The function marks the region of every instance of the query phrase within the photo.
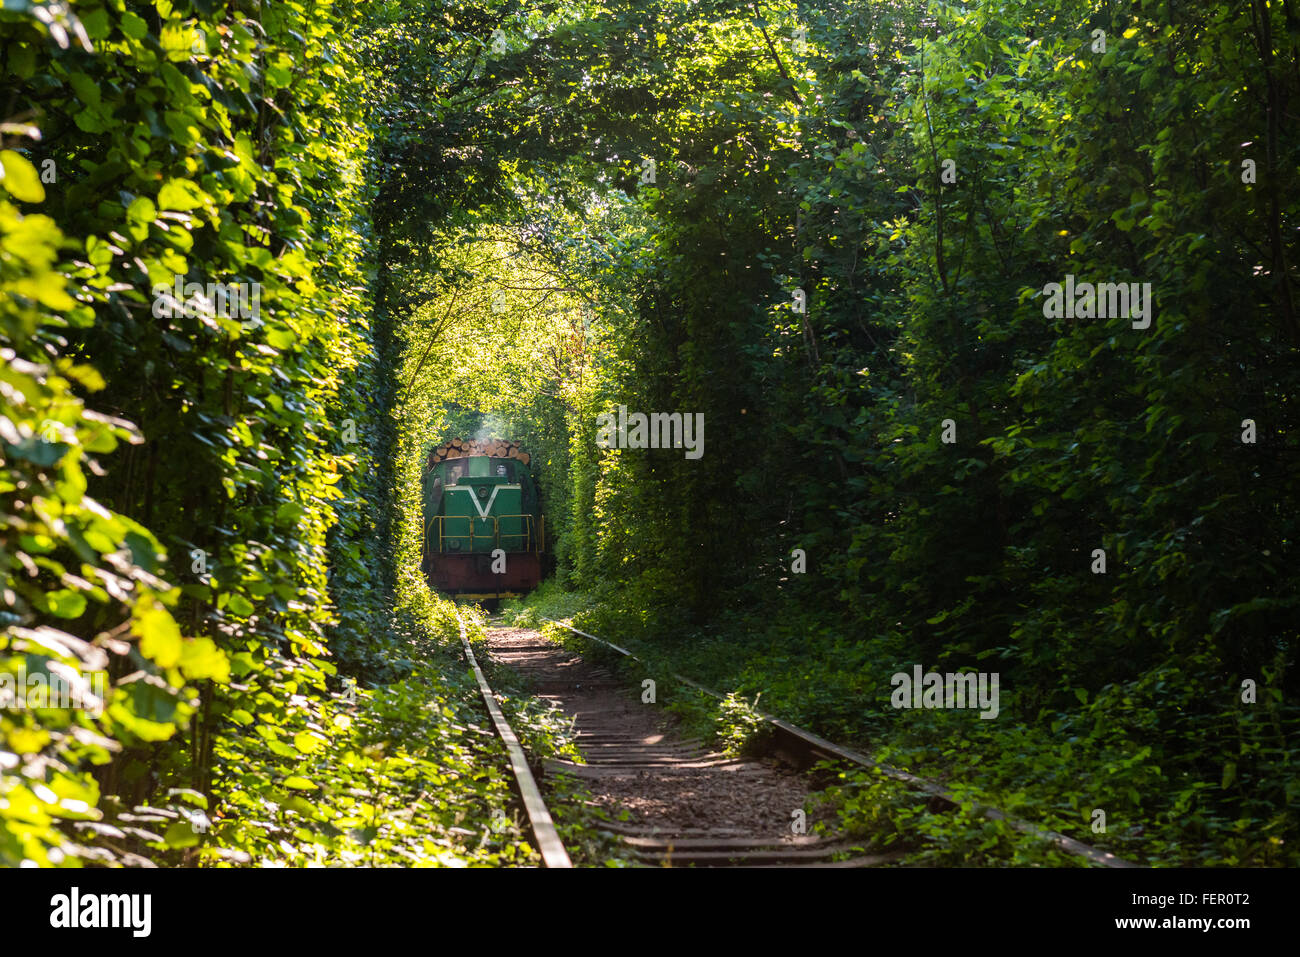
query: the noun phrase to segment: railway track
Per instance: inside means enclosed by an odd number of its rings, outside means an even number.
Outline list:
[[[460,637],[467,662],[474,672],[480,691],[496,732],[506,748],[517,789],[529,821],[535,844],[546,868],[568,868],[572,865],[534,778],[521,745],[506,719],[475,657],[467,637],[463,620],[458,617]]]
[[[771,727],[775,741],[773,748],[800,766],[807,766],[819,760],[830,760],[877,770],[927,795],[940,806],[957,807],[958,800],[939,784],[875,761],[857,751],[843,747],[773,716],[759,713]],[[1085,859],[1093,865],[1110,868],[1134,868],[1135,864],[1066,836],[1015,818],[996,808],[976,805],[976,810],[991,819],[1004,821],[1019,833],[1048,842],[1063,852]],[[640,660],[629,651],[613,643],[553,619],[543,618],[549,622],[633,660]],[[674,674],[673,679],[721,701],[724,696],[683,676]]]
[[[564,774],[581,779],[594,804],[606,812],[607,821],[600,827],[622,847],[622,856],[642,864],[662,866],[766,866],[869,867],[894,863],[902,853],[870,854],[857,842],[836,834],[817,834],[803,811],[813,785],[800,769],[825,758],[882,770],[942,804],[953,802],[942,786],[886,766],[766,714],[774,730],[774,750],[784,759],[732,757],[675,734],[661,711],[638,699],[614,673],[528,630],[497,628],[488,631],[489,658],[529,679],[537,697],[549,701],[572,718],[576,741],[586,763],[548,759],[541,763],[546,776]],[[473,655],[461,623],[462,642],[499,735],[505,743],[538,848],[547,867],[571,866],[525,757]],[[981,809],[987,816],[1007,821],[1014,828],[1103,867],[1132,867],[1128,862],[1067,837],[1015,819],[993,808]],[[629,651],[559,622],[552,622],[633,659]],[[676,674],[676,679],[716,698],[716,693]]]
[[[730,757],[679,736],[665,726],[664,713],[642,702],[612,673],[528,631],[494,629],[488,633],[491,660],[529,678],[536,696],[551,702],[573,718],[576,742],[586,764],[546,759],[545,775],[567,774],[582,779],[586,791],[611,819],[601,828],[621,846],[622,856],[648,866],[817,866],[862,867],[888,863],[899,855],[869,854],[850,840],[813,834],[802,809],[811,789],[807,776],[776,761]]]

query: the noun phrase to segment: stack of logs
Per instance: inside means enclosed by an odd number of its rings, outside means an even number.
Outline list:
[[[454,459],[469,456],[487,456],[495,458],[516,459],[526,466],[530,461],[530,455],[519,448],[515,443],[500,439],[470,440],[457,438],[449,441],[433,449],[430,455],[428,465],[432,466],[447,459]]]

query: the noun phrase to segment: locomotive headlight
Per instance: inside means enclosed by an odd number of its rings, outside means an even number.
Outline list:
[[[479,486],[477,489],[477,494],[479,498],[487,498],[489,494],[489,488],[486,486]]]

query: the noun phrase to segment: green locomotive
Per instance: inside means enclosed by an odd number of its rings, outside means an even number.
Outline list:
[[[496,439],[474,441],[454,439],[430,450],[422,480],[424,528],[422,568],[430,584],[442,592],[469,599],[496,599],[518,596],[540,583],[545,542],[545,525],[535,481],[529,469],[530,457],[512,442]]]

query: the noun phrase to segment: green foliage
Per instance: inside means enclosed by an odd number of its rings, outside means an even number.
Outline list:
[[[1054,867],[1081,866],[1081,858],[1064,853],[1044,839],[1027,840],[1004,820],[986,817],[973,801],[963,800],[964,794],[956,793],[957,807],[936,810],[923,794],[913,790],[876,768],[870,771],[839,772],[839,782],[822,793],[820,800],[835,810],[840,830],[867,838],[867,849],[879,852],[904,851],[908,866],[1045,866]]]
[[[397,616],[393,647],[406,648],[405,676],[391,684],[358,691],[350,705],[342,694],[297,695],[267,679],[258,682],[257,712],[237,714],[218,748],[223,809],[201,854],[205,860],[229,861],[229,847],[244,850],[257,865],[475,866],[536,865],[538,861],[515,815],[503,747],[487,725],[472,675],[455,664],[458,630],[447,603],[430,603],[422,616],[407,608]],[[541,733],[533,724],[518,723],[533,738]]]
[[[0,127],[0,384],[0,593],[0,675],[59,673],[75,688],[73,706],[0,711],[0,863],[272,862],[479,863],[532,860],[514,825],[470,841],[507,803],[498,754],[469,723],[475,701],[452,660],[414,662],[449,620],[447,611],[418,589],[397,596],[390,529],[392,428],[386,289],[370,317],[377,254],[369,214],[384,177],[374,153],[389,101],[374,59],[391,12],[341,2],[256,8],[166,0],[129,10],[121,0],[78,0],[66,9],[19,3],[0,14],[7,108],[21,108]],[[261,305],[251,316],[221,311],[214,302],[168,303],[169,289],[192,282],[257,288]],[[341,708],[339,661],[369,692]],[[177,794],[198,795],[212,825],[197,827]],[[102,714],[92,698],[94,673],[107,675]]]
[[[447,635],[449,612],[419,581],[419,469],[434,439],[489,427],[530,449],[541,485],[557,584],[514,614],[549,608],[672,667],[822,731],[979,784],[993,803],[1154,864],[1294,864],[1296,696],[1296,279],[1300,146],[1287,104],[1297,98],[1296,33],[1288,4],[1174,6],[1157,0],[803,4],[327,2],[312,6],[77,0],[66,7],[10,3],[0,14],[7,110],[0,125],[0,570],[0,673],[108,674],[105,710],[9,708],[0,713],[0,863],[201,859],[524,860],[511,843],[469,849],[454,818],[412,792],[407,770],[443,767],[431,752],[382,744],[396,726],[434,735],[462,769],[489,758],[468,730],[455,665],[414,660]],[[1005,700],[997,722],[888,707],[889,676],[914,665],[998,671]],[[705,413],[705,455],[595,447],[595,416],[615,409]],[[1151,282],[1152,325],[1048,317],[1041,289],[1069,274],[1090,282]],[[1001,826],[954,814],[932,837],[937,862],[974,854],[1028,862]],[[259,284],[258,316],[154,309],[177,282]],[[407,797],[417,823],[367,835],[366,813]],[[192,807],[170,792],[201,795],[218,827],[197,843],[180,826]],[[473,817],[503,809],[494,790],[463,774],[460,781]],[[539,748],[564,746],[553,716],[522,708]],[[370,688],[355,713],[335,702],[344,675]],[[449,726],[419,718],[423,694],[450,707]],[[249,782],[227,778],[220,756],[247,756]],[[1120,824],[1091,836],[1085,812],[1096,806]],[[349,798],[363,767],[384,784]],[[736,701],[727,725],[741,739],[748,720]],[[417,824],[451,843],[412,844]],[[1107,573],[1090,572],[1092,549],[1106,549]],[[854,797],[846,819],[876,814]]]
[[[543,619],[561,620],[572,619],[593,606],[588,595],[584,592],[565,590],[556,579],[548,579],[523,599],[506,600],[501,606],[501,618],[503,622],[515,627],[540,629],[547,626]]]
[[[592,132],[636,139],[630,155],[658,157],[655,188],[621,180],[633,217],[604,245],[621,259],[599,275],[614,332],[592,358],[593,387],[572,431],[572,581],[599,604],[576,622],[721,689],[763,697],[769,709],[844,740],[887,741],[915,767],[980,783],[990,802],[1151,863],[1277,864],[1295,860],[1294,770],[1296,625],[1294,436],[1296,207],[1300,141],[1272,106],[1295,93],[1296,38],[1281,7],[1212,5],[1178,14],[1150,0],[1108,6],[1065,0],[1047,7],[983,2],[972,7],[857,4],[766,15],[781,31],[805,25],[809,49],[796,66],[738,76],[722,64],[742,50],[774,67],[765,45],[745,42],[749,13],[713,10],[702,55],[669,50],[651,127],[614,117],[615,88],[644,78],[639,60],[593,91]],[[889,708],[889,676],[915,665],[999,672],[1004,703],[997,722]],[[637,410],[705,410],[706,457],[590,449],[593,415],[619,402]],[[1151,282],[1152,325],[1045,317],[1041,289],[1072,274],[1087,282]],[[1085,811],[1097,806],[1120,824],[1093,835]],[[1092,549],[1107,549],[1107,574],[1091,573]],[[1256,444],[1241,441],[1245,418],[1260,424]],[[807,573],[792,572],[793,548],[806,550]],[[793,288],[807,293],[806,315],[791,309]],[[1242,701],[1243,680],[1257,682],[1259,702]],[[956,444],[939,440],[945,419],[957,425]],[[1091,51],[1093,29],[1106,31],[1107,51]],[[1243,159],[1268,172],[1243,180]]]
[[[765,739],[771,735],[771,726],[756,709],[758,696],[752,705],[732,692],[727,694],[719,706],[720,717],[718,734],[723,743],[727,754],[736,755],[756,753],[762,749]]]

